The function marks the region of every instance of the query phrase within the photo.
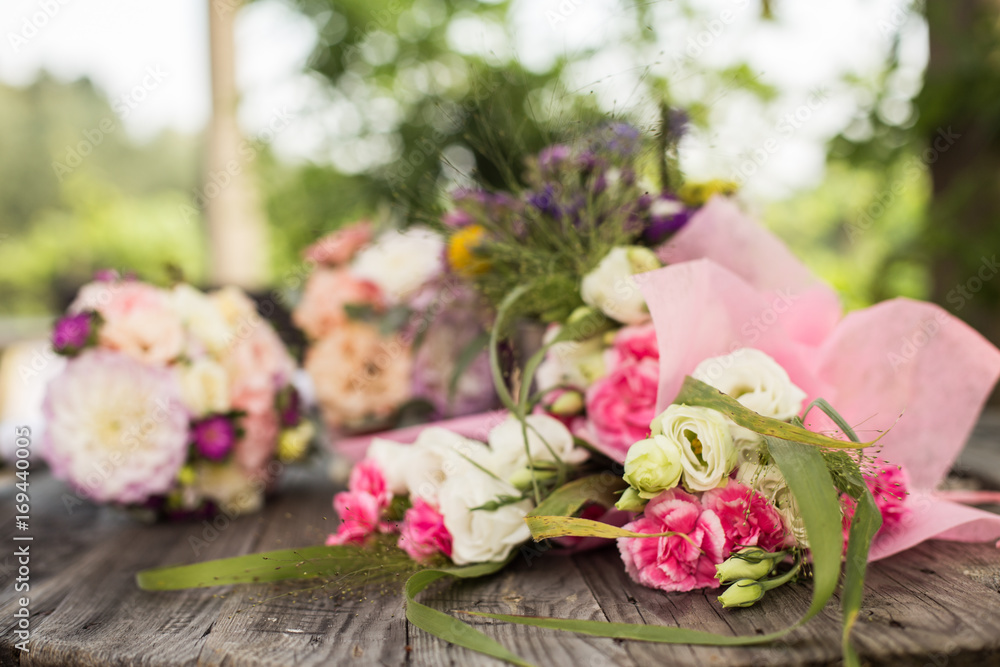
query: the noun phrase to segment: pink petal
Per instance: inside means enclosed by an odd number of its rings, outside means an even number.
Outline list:
[[[783,317],[783,326],[792,339],[808,345],[818,345],[832,330],[842,315],[838,295],[795,257],[778,237],[746,215],[732,201],[717,197],[709,201],[659,252],[660,258],[669,264],[706,258],[731,271],[765,294],[768,301],[790,301],[795,305]]]
[[[893,464],[905,467],[913,491],[933,489],[946,475],[967,440],[1000,373],[1000,352],[977,332],[936,305],[897,298],[848,315],[820,350],[818,375],[836,391],[824,396],[855,429],[862,440],[872,440],[882,431],[888,431],[881,441],[880,457]]]

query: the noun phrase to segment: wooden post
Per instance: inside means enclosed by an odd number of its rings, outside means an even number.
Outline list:
[[[254,163],[248,150],[239,150],[244,141],[237,122],[238,93],[235,78],[234,19],[244,0],[208,0],[212,98],[212,114],[206,142],[205,167],[202,189],[209,241],[210,281],[217,285],[230,284],[250,289],[262,287],[267,275],[267,227],[259,203],[253,172]]]

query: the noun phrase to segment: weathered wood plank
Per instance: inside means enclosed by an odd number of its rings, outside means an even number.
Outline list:
[[[608,621],[572,557],[551,554],[538,558],[518,559],[504,571],[483,580],[458,582],[426,593],[422,599],[424,603],[444,611],[460,610],[552,616]],[[580,667],[598,667],[606,665],[636,665],[619,642],[496,622],[465,615],[463,619],[517,654],[540,665],[572,665]],[[432,666],[455,665],[500,665],[504,663],[446,643],[412,626],[409,631],[413,664]]]
[[[403,665],[406,661],[406,630],[401,598],[394,595],[380,596],[375,592],[347,597],[337,595],[335,583],[328,588],[302,592],[299,584],[281,588],[266,585],[239,587],[228,592],[218,618],[199,656],[200,665],[323,665],[353,663],[360,664]],[[309,493],[296,494],[297,501],[285,513],[277,509],[262,534],[258,551],[319,544],[336,525],[330,505],[334,487],[325,483],[312,485]]]

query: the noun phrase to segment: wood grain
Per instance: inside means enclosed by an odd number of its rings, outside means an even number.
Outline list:
[[[283,489],[261,514],[228,522],[144,526],[115,511],[86,505],[66,507],[64,486],[39,474],[32,483],[31,651],[24,655],[13,648],[13,562],[0,558],[0,665],[46,666],[315,665],[500,665],[498,661],[449,645],[407,624],[398,595],[335,595],[336,586],[300,592],[272,585],[154,593],[139,591],[133,577],[138,569],[319,543],[336,522],[329,504],[335,487],[314,473],[289,475]],[[853,638],[869,665],[1000,665],[1000,552],[991,545],[930,542],[870,566],[864,606]],[[760,634],[792,623],[808,608],[810,587],[804,582],[769,592],[766,603],[748,609],[722,610],[714,600],[717,590],[667,595],[630,582],[613,547],[570,557],[527,548],[509,568],[489,578],[437,586],[422,595],[423,602],[445,611],[477,610],[667,625],[738,634]],[[761,647],[721,648],[665,645],[597,639],[465,617],[471,624],[536,664],[581,667],[603,665],[794,666],[838,664],[840,611],[832,603],[820,616],[779,643]],[[986,488],[1000,488],[1000,414],[983,421],[957,467]],[[12,552],[13,519],[0,524],[7,554]],[[0,503],[13,503],[10,489],[0,491]]]

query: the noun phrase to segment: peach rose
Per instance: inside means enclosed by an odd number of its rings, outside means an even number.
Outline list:
[[[372,224],[368,221],[362,220],[326,235],[305,249],[303,253],[304,259],[320,264],[332,266],[343,264],[349,261],[359,250],[370,242],[373,236]]]
[[[347,426],[355,428],[376,423],[387,418],[401,405],[410,398],[410,381],[412,366],[412,354],[410,348],[395,339],[381,336],[374,326],[362,322],[348,321],[310,348],[305,361],[305,368],[312,378],[317,398],[326,421],[333,427]]]

